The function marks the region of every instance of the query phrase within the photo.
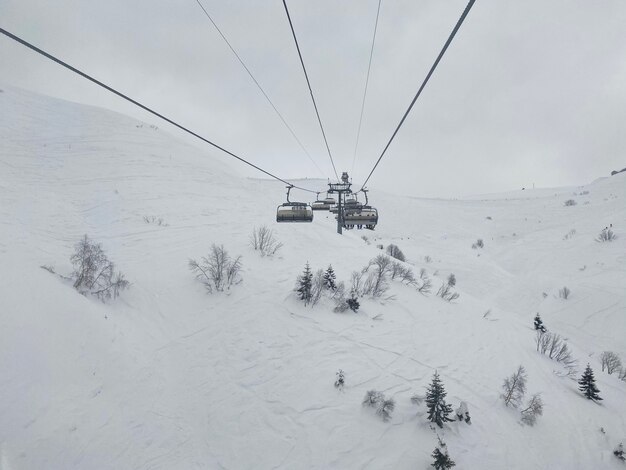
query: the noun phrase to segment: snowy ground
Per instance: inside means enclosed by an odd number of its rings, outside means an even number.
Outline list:
[[[468,402],[473,425],[450,423],[441,433],[459,469],[623,469],[611,452],[626,435],[626,383],[600,371],[599,354],[613,349],[626,361],[626,172],[582,187],[528,190],[456,200],[401,198],[371,192],[372,201],[380,210],[380,223],[375,232],[354,230],[338,237],[329,214],[316,213],[313,224],[275,224],[273,215],[285,192],[279,183],[239,178],[237,170],[151,126],[117,114],[0,86],[0,321],[0,469],[349,469],[427,469],[436,439],[425,418],[425,407],[410,403],[413,393],[423,393],[435,370],[440,373],[453,406]],[[329,301],[308,309],[297,302],[291,292],[296,277],[308,260],[316,270],[331,263],[343,281],[379,253],[378,244],[397,243],[417,272],[424,267],[435,279],[435,290],[450,273],[455,273],[460,298],[451,304],[395,282],[386,301],[363,300],[359,314],[335,314]],[[69,284],[39,267],[52,264],[59,273],[70,274],[73,245],[85,233],[100,243],[133,285],[120,298],[107,304],[79,295]],[[532,319],[539,311],[549,329],[567,338],[581,367],[591,362],[604,400],[598,404],[582,398],[574,381],[561,375],[562,367],[535,352]],[[223,243],[231,253],[243,255],[243,282],[226,293],[208,295],[187,268],[187,260],[205,255],[212,243]],[[518,412],[505,408],[499,397],[502,380],[522,364],[528,369],[528,393],[542,392],[545,412],[534,427],[521,425]],[[268,224],[285,245],[274,258],[262,258],[248,246],[252,227]],[[368,389],[378,389],[398,402],[391,421],[386,424],[360,402]],[[611,222],[619,238],[611,243],[598,243],[593,239]],[[347,372],[344,392],[332,387],[338,368]],[[558,290],[566,285],[572,291],[569,300],[559,299]],[[161,217],[166,225],[146,224],[144,216]],[[478,237],[485,241],[482,251],[470,248]],[[578,202],[570,208],[562,204],[570,197]]]

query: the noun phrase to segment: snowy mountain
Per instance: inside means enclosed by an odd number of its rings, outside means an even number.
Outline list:
[[[426,418],[426,405],[411,403],[412,395],[422,395],[437,370],[454,409],[466,401],[472,424],[456,421],[437,429],[459,469],[623,469],[612,450],[626,438],[626,382],[601,370],[600,354],[612,350],[626,362],[626,172],[581,187],[528,190],[456,200],[406,198],[371,191],[371,201],[381,213],[375,232],[351,230],[338,237],[331,214],[317,211],[313,224],[275,224],[275,207],[285,199],[280,183],[238,177],[237,166],[180,141],[160,128],[105,110],[63,101],[0,85],[0,349],[0,469],[427,469],[438,439]],[[332,264],[338,279],[349,284],[352,271],[359,271],[392,242],[401,249],[416,277],[423,268],[434,284],[430,295],[395,280],[382,298],[362,297],[359,312],[334,313],[332,299],[325,298],[313,307],[302,305],[292,290],[307,261],[314,271]],[[72,272],[70,257],[83,234],[98,242],[132,284],[119,298],[106,302],[78,294],[69,281],[40,267],[46,265],[65,277]],[[188,268],[188,259],[205,256],[214,242],[242,258],[242,281],[225,292],[208,293]],[[527,394],[541,393],[545,411],[534,426],[521,423],[520,412],[503,404],[501,385],[521,364],[528,371]],[[548,330],[565,338],[577,363],[575,375],[568,377],[566,368],[536,350],[533,319],[538,312]],[[253,227],[269,226],[284,245],[273,257],[262,257],[248,244]],[[388,423],[360,403],[368,390],[378,390],[397,403]],[[576,382],[588,362],[593,367],[602,402],[586,400]],[[435,294],[452,272],[460,298],[448,303]],[[618,238],[610,243],[594,240],[611,223]],[[333,387],[339,368],[346,372],[344,390]],[[572,292],[566,300],[558,293],[564,286]],[[485,247],[471,248],[481,238]],[[307,181],[314,188],[325,182]]]

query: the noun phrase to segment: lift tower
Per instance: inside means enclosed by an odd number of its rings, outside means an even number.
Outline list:
[[[333,194],[338,194],[338,198],[337,205],[338,203],[337,222],[337,233],[342,235],[342,230],[344,225],[343,206],[344,194],[352,193],[348,173],[343,171],[340,183],[329,183],[329,188],[328,193]]]

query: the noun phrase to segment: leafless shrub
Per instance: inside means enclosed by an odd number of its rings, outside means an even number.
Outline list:
[[[362,235],[361,238],[367,245],[371,245],[370,244],[369,238],[366,235]]]
[[[416,281],[414,274],[411,268],[397,261],[394,261],[391,266],[391,279],[393,280],[397,279],[401,282],[405,283],[408,285],[415,285]]]
[[[109,261],[100,244],[94,242],[89,239],[87,235],[86,234],[75,246],[75,251],[70,259],[74,269],[70,279],[74,280],[73,287],[84,295],[89,294],[93,295],[103,301],[117,297],[120,291],[129,287],[129,283],[121,272],[115,270],[114,262]]]
[[[543,415],[543,403],[540,394],[534,394],[528,402],[525,409],[521,410],[521,419],[523,423],[533,426],[536,422],[539,416]]]
[[[602,371],[606,370],[609,375],[613,374],[615,372],[620,372],[622,365],[620,357],[614,352],[610,351],[604,351],[600,356]]]
[[[152,215],[150,216],[144,216],[143,218],[144,222],[148,224],[152,224],[160,226],[168,226],[168,225],[161,217],[157,217],[157,216]]]
[[[526,390],[526,385],[527,375],[524,367],[520,365],[515,373],[505,379],[502,386],[503,392],[501,396],[506,406],[510,405],[516,409],[521,403]]]
[[[459,298],[461,295],[453,291],[453,288],[448,282],[443,282],[436,295],[449,302],[451,302]]]
[[[606,228],[605,227],[600,233],[596,239],[596,241],[601,242],[609,242],[615,240],[617,237],[613,231],[613,230]]]
[[[564,201],[564,206],[574,206],[578,203],[575,200],[571,199]]]
[[[573,238],[573,237],[576,233],[576,231],[575,229],[571,229],[564,237],[563,239],[566,240]]]
[[[554,333],[537,331],[536,342],[537,351],[555,361],[561,363],[569,369],[574,369],[576,362],[566,341],[559,335]]]
[[[315,306],[321,298],[323,293],[326,289],[324,283],[323,271],[321,269],[317,271],[313,276],[311,288],[311,297],[310,302],[311,306]]]
[[[385,400],[383,396],[383,400],[379,402],[377,407],[376,414],[380,416],[385,423],[391,419],[391,414],[395,408],[395,400],[392,398],[386,399]]]
[[[569,297],[571,293],[571,290],[567,287],[565,286],[559,290],[559,297],[565,299],[563,300],[567,300]]]
[[[229,289],[232,284],[239,282],[239,275],[242,267],[241,262],[241,256],[232,259],[223,245],[218,246],[213,244],[208,255],[201,258],[200,263],[192,259],[189,260],[189,267],[196,276],[197,279],[204,284],[208,292],[218,291],[219,292],[225,289]]]
[[[456,278],[454,274],[452,273],[448,276],[447,282],[451,287],[455,287],[456,283]]]
[[[430,293],[432,288],[432,282],[428,275],[427,275],[426,271],[423,267],[420,271],[419,278],[420,282],[417,288],[418,292],[419,292],[425,295]]]
[[[374,390],[368,390],[362,402],[363,406],[377,407],[380,402],[384,400],[384,393]]]
[[[433,259],[429,256],[427,254],[424,258],[424,260],[426,263],[430,263],[432,260]]]
[[[261,227],[253,229],[253,233],[250,237],[250,243],[253,248],[261,253],[261,256],[270,256],[275,254],[283,245],[276,238],[273,231],[266,226],[261,226]]]
[[[587,195],[590,193],[588,192],[590,191],[586,190],[579,193],[581,195]]]
[[[374,258],[362,272],[363,273],[367,272],[368,276],[362,284],[361,295],[370,295],[373,297],[381,297],[388,289],[387,279],[392,269],[392,260],[387,256],[382,254]]]
[[[406,261],[405,255],[403,253],[398,246],[394,244],[390,244],[389,246],[388,244],[386,251],[388,255],[398,260],[403,262]]]
[[[618,376],[620,380],[625,381],[626,381],[626,368],[622,367],[618,372],[619,375]]]
[[[385,249],[384,248],[384,245],[380,244],[377,244],[376,247],[381,250]]]

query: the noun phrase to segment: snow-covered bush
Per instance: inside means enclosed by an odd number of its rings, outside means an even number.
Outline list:
[[[614,230],[612,230],[608,228],[604,228],[600,233],[596,239],[596,241],[603,242],[609,242],[615,240],[617,237],[613,231]]]
[[[468,424],[471,424],[471,418],[469,413],[468,406],[466,402],[462,401],[457,409],[455,413],[456,413],[457,419],[460,421],[464,421]]]
[[[537,313],[534,319],[534,327],[537,331],[545,333],[547,331],[545,326],[544,325],[539,313]]]
[[[505,379],[502,386],[503,392],[501,396],[506,406],[510,405],[516,409],[521,403],[526,390],[526,385],[527,375],[524,367],[520,365],[515,373]]]
[[[335,388],[342,390],[345,384],[345,374],[343,370],[341,369],[340,368],[336,374],[337,379],[334,384]]]
[[[395,408],[395,401],[393,398],[387,399],[382,392],[374,390],[369,390],[366,394],[362,402],[363,406],[367,406],[371,407],[376,408],[376,414],[380,416],[383,421],[387,422],[391,418],[391,414]]]
[[[527,403],[525,408],[521,411],[521,419],[523,423],[533,426],[536,422],[539,416],[543,415],[543,403],[540,394],[533,394],[531,398]]]
[[[73,287],[84,295],[91,294],[103,301],[118,297],[120,291],[129,287],[129,283],[120,271],[115,271],[114,263],[109,260],[102,249],[101,245],[90,240],[88,236],[84,235],[82,239],[76,244],[74,253],[71,255],[70,260],[74,268],[71,278],[74,282]]]
[[[386,249],[386,253],[390,256],[400,261],[405,262],[406,260],[405,256],[398,246],[394,244],[389,244]]]
[[[199,262],[193,259],[189,259],[189,269],[196,275],[196,279],[203,283],[209,293],[216,291],[220,292],[230,288],[232,284],[240,282],[240,274],[242,266],[241,261],[241,256],[232,259],[223,245],[217,245],[213,244],[208,255],[202,258]]]
[[[355,292],[351,292],[351,296],[345,301],[348,308],[352,311],[356,313],[360,307],[360,303],[358,302],[358,298]]]
[[[602,371],[606,371],[610,375],[621,370],[622,365],[620,357],[614,352],[610,351],[604,351],[600,356]]]
[[[270,256],[275,254],[283,245],[276,238],[273,231],[266,226],[261,226],[261,227],[253,229],[253,233],[250,237],[250,243],[254,250],[260,251],[261,256]]]
[[[623,446],[623,443],[620,442],[613,452],[613,453],[619,460],[623,462],[626,461],[626,458]]]
[[[476,249],[481,248],[481,250],[484,246],[484,243],[482,239],[477,239],[477,241],[473,244],[472,245],[472,249]]]
[[[571,293],[571,290],[567,287],[565,286],[559,290],[559,297],[565,299],[563,300],[567,300],[569,297]]]
[[[451,273],[448,278],[447,281],[448,285],[452,287],[455,287],[456,285],[456,278],[454,274],[452,273]]]
[[[576,201],[572,199],[569,199],[564,202],[564,206],[574,206],[578,203]]]
[[[366,235],[362,235],[361,238],[367,245],[371,245],[370,244],[369,238]]]

